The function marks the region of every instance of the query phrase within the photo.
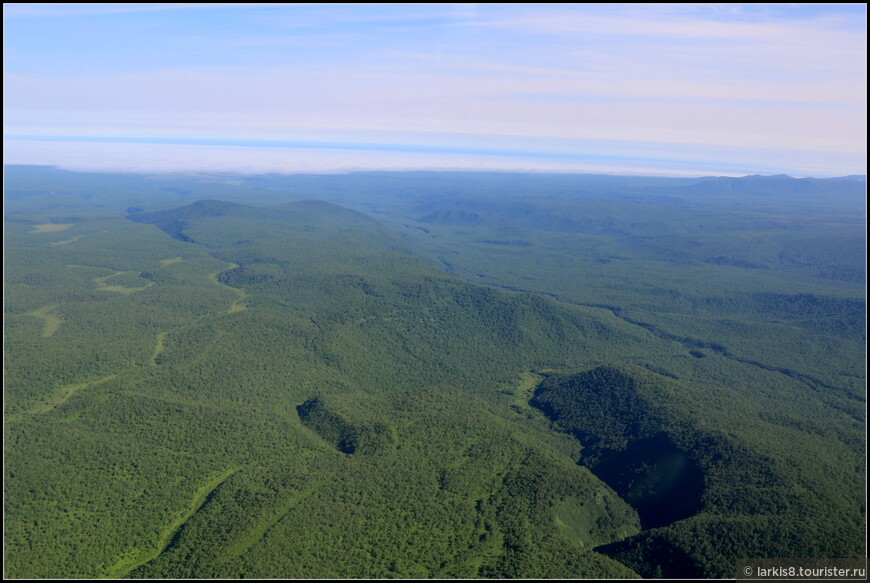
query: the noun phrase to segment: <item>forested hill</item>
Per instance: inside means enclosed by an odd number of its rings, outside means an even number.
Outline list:
[[[172,237],[188,242],[194,242],[185,231],[189,228],[212,218],[223,217],[230,220],[223,223],[241,224],[247,227],[256,222],[263,226],[276,224],[279,228],[312,229],[327,226],[339,229],[353,229],[374,233],[380,229],[377,223],[361,213],[323,201],[309,200],[296,202],[286,207],[265,208],[218,200],[200,200],[186,206],[151,212],[132,212],[126,217],[135,222],[153,224]],[[227,232],[219,232],[202,242],[210,246],[226,246],[233,242],[226,239]],[[259,240],[277,236],[260,231],[257,235]],[[207,231],[204,236],[209,237]]]
[[[62,276],[43,281],[80,291],[52,309],[61,325],[47,335],[32,314],[15,316],[10,357],[23,364],[50,350],[52,363],[42,369],[23,367],[9,373],[12,448],[7,458],[11,529],[7,541],[7,573],[30,576],[245,577],[625,577],[633,572],[591,548],[639,532],[637,513],[574,458],[575,446],[554,434],[526,403],[530,369],[566,365],[597,353],[641,349],[643,339],[545,299],[466,284],[391,246],[394,239],[372,220],[331,204],[305,202],[267,211],[206,201],[173,211],[134,216],[138,222],[106,220],[74,243],[30,250],[31,274],[42,264],[58,266]],[[72,376],[64,373],[77,359],[95,363]],[[92,355],[64,347],[82,345],[82,336],[91,338]],[[182,224],[172,238],[145,219],[163,226]],[[134,269],[145,286],[119,279]]]
[[[718,177],[703,179],[673,188],[652,187],[650,191],[666,192],[671,195],[684,196],[694,199],[700,197],[722,204],[743,203],[770,209],[771,202],[780,205],[792,205],[798,209],[812,209],[818,212],[826,212],[860,208],[866,196],[866,176],[849,176],[837,178],[796,178],[786,175],[765,176],[755,175],[740,177]]]
[[[94,188],[94,199],[47,191],[11,202],[6,223],[6,575],[14,577],[263,578],[458,578],[691,576],[732,577],[735,558],[746,556],[864,556],[865,474],[862,271],[851,251],[859,249],[858,219],[734,211],[680,201],[678,179],[643,182],[609,199],[604,194],[492,200],[504,177],[466,176],[488,194],[459,196],[460,177],[359,176],[359,191],[400,193],[357,197],[352,177],[327,177],[355,208],[310,199],[312,192],[286,193],[280,177],[158,179],[173,205],[140,196],[157,178],[108,178],[117,200]],[[210,183],[221,196],[188,202]],[[571,183],[567,177],[549,177],[540,186],[540,190]],[[479,222],[456,221],[455,210],[478,213]],[[667,186],[671,195],[639,193],[648,186]],[[257,205],[241,194],[271,199],[270,207]],[[450,196],[433,196],[441,185],[452,185]],[[420,197],[405,191],[420,180]]]
[[[841,506],[826,478],[808,465],[799,468],[764,454],[758,445],[729,431],[728,424],[707,423],[687,412],[673,395],[688,395],[693,391],[676,380],[640,368],[621,364],[598,367],[578,375],[549,377],[539,386],[531,403],[545,411],[560,428],[575,435],[585,447],[581,460],[638,510],[644,533],[597,549],[629,565],[645,576],[716,578],[725,575],[739,556],[830,556],[851,547],[851,554],[860,555],[862,526],[860,499],[853,497],[851,505]],[[854,442],[854,453],[860,455],[860,445]]]
[[[749,193],[762,195],[779,194],[790,194],[796,196],[811,194],[823,195],[828,194],[836,194],[846,198],[850,197],[854,199],[863,194],[866,187],[866,177],[857,175],[838,178],[821,179],[817,178],[796,178],[786,175],[777,175],[771,176],[754,175],[742,177],[720,177],[704,179],[682,187],[684,191],[717,195],[725,193]]]

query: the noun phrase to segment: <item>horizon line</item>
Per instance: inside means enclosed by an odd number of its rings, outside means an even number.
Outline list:
[[[332,160],[325,164],[315,163],[313,167],[281,168],[236,168],[230,171],[239,174],[277,173],[282,174],[329,174],[362,171],[494,171],[540,173],[652,176],[689,178],[787,175],[796,178],[818,177],[831,178],[866,175],[848,168],[841,168],[841,173],[802,171],[796,168],[784,168],[779,164],[768,167],[714,160],[704,160],[659,156],[638,156],[529,147],[450,146],[440,144],[326,140],[213,137],[168,137],[43,135],[11,134],[4,136],[4,141],[37,144],[125,144],[133,147],[161,146],[222,149],[227,148],[320,152],[328,156],[328,152],[387,153],[416,156],[402,167],[369,160],[336,163]],[[119,172],[146,172],[221,171],[213,165],[197,161],[184,169],[170,164],[165,168],[137,168],[126,163],[105,165],[86,164],[42,156],[4,157],[4,164],[39,165],[55,166],[73,170]],[[425,155],[448,156],[439,160],[426,160]],[[504,163],[493,168],[491,161],[501,159]],[[479,157],[478,163],[474,163],[474,157]]]
[[[852,174],[828,177],[802,176],[794,176],[786,173],[770,174],[757,173],[737,176],[712,174],[693,176],[653,174],[593,172],[521,169],[471,169],[465,168],[453,169],[371,169],[310,171],[306,172],[293,171],[283,172],[279,171],[257,172],[221,171],[208,169],[155,171],[145,170],[94,170],[66,168],[58,164],[28,164],[3,162],[4,170],[11,167],[48,168],[69,172],[107,174],[130,174],[165,175],[196,174],[222,176],[294,175],[324,175],[378,173],[478,173],[501,174],[549,174],[627,178],[678,179],[683,180],[763,178],[786,178],[796,180],[812,179],[817,180],[867,179],[866,174]]]

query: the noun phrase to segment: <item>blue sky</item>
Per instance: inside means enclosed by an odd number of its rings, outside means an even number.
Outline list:
[[[866,5],[472,5],[62,4],[50,5],[4,4],[4,162],[57,164],[72,168],[130,170],[321,171],[418,168],[509,169],[687,175],[774,173],[826,176],[866,173]]]

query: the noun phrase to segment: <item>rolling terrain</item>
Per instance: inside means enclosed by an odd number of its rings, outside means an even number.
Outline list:
[[[864,181],[769,177],[682,179],[442,173],[368,173],[339,176],[258,177],[101,175],[14,166],[7,169],[5,304],[6,577],[518,578],[732,577],[736,557],[865,556],[866,342]]]

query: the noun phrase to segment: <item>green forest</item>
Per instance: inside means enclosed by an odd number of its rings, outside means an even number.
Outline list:
[[[7,165],[4,204],[4,575],[13,578],[732,578],[738,557],[866,557],[866,180],[765,177],[680,179],[561,174],[390,172],[282,176],[101,174]]]

